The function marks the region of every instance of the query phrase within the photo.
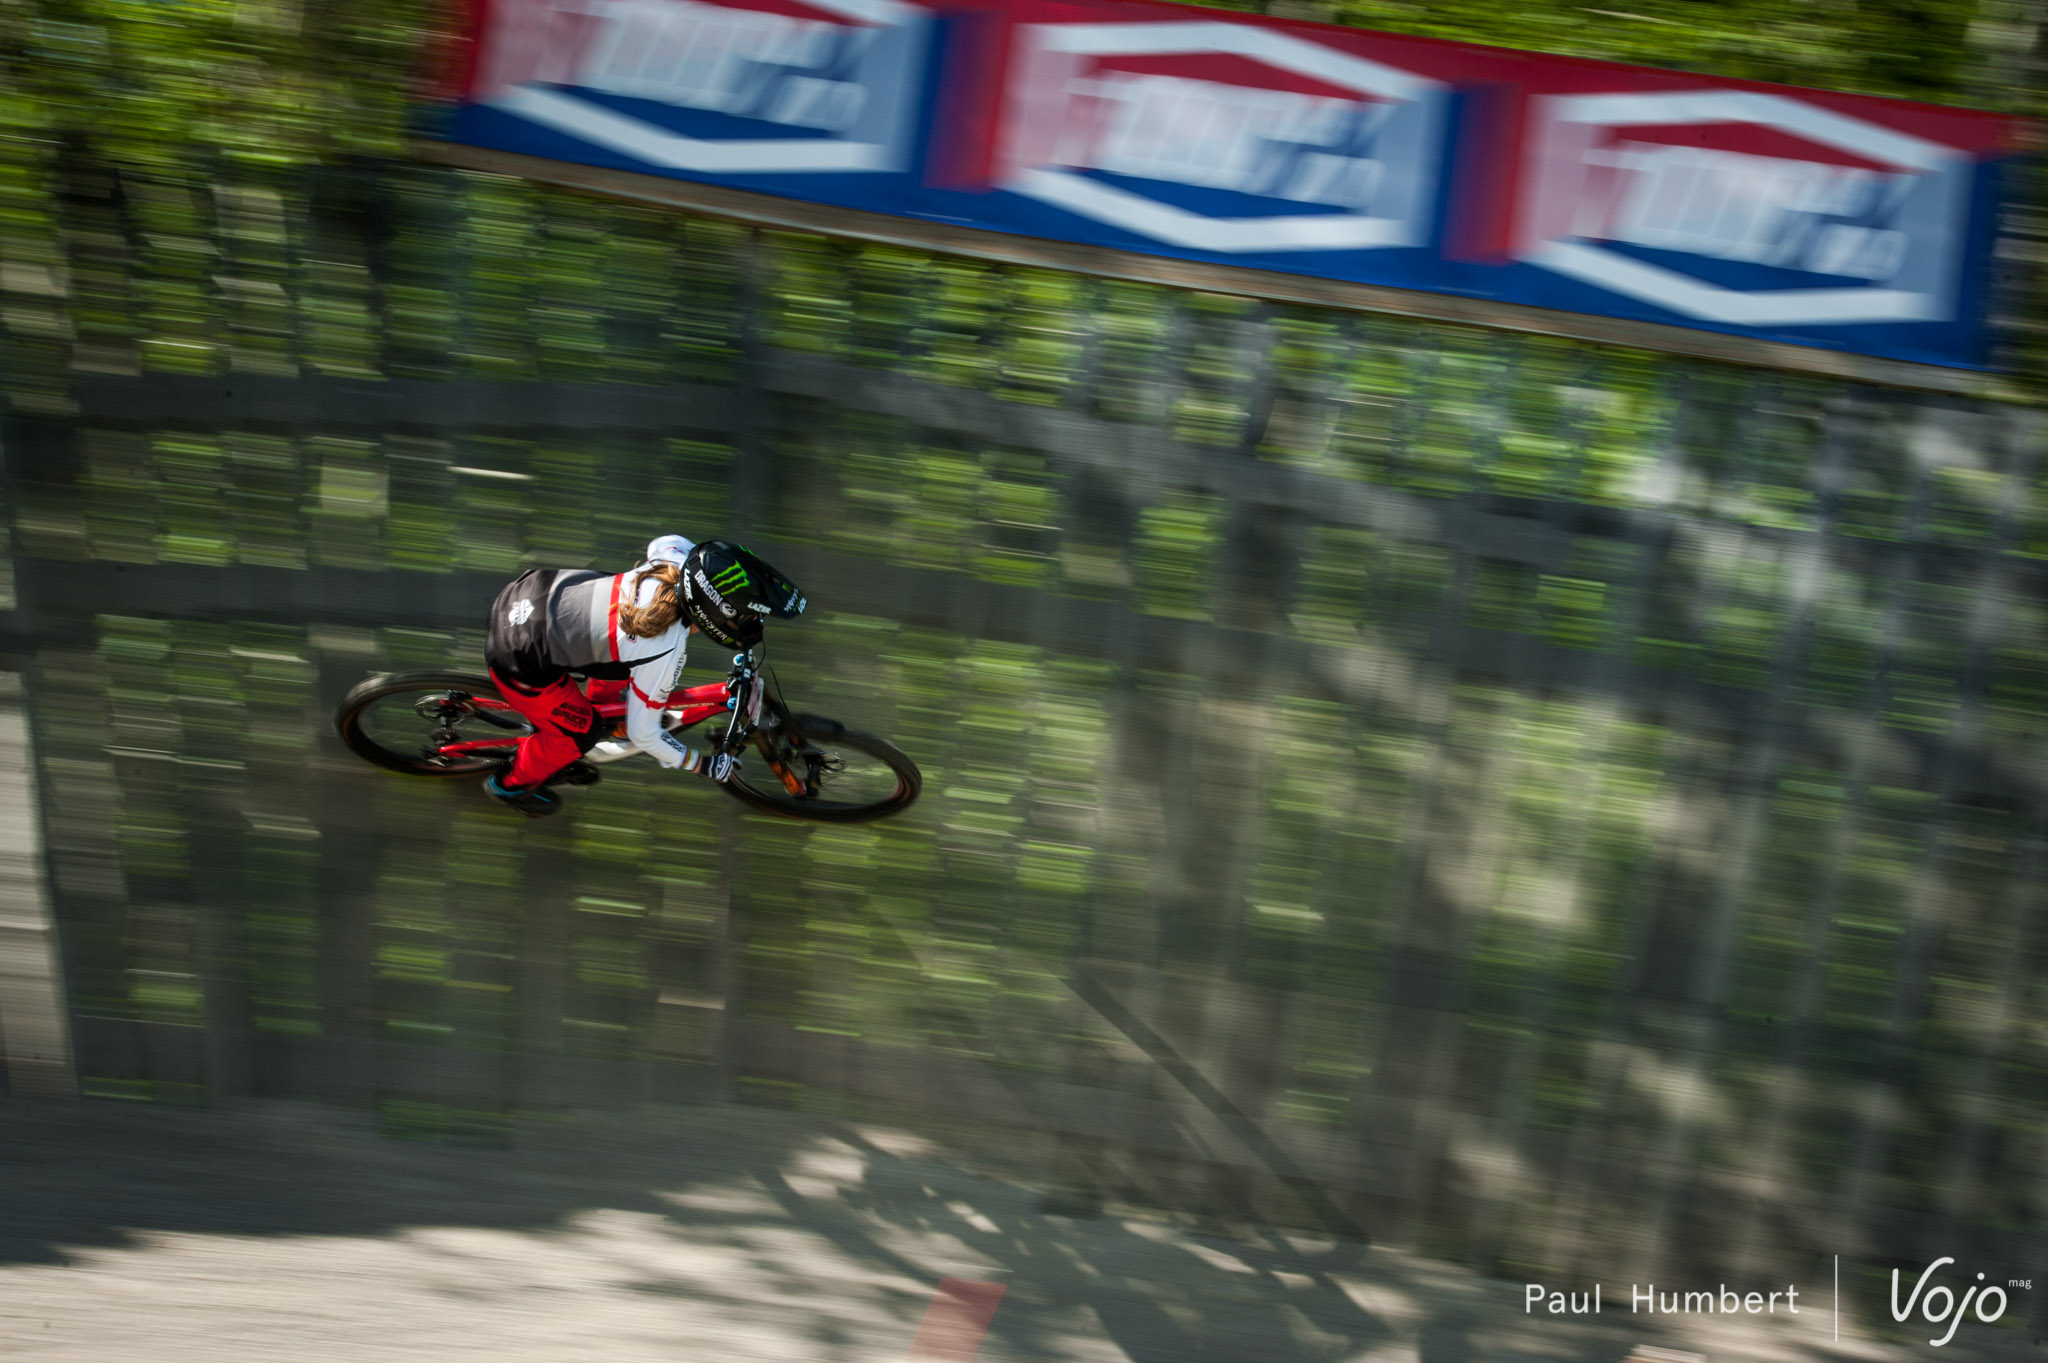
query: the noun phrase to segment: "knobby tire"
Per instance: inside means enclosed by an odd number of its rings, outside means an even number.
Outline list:
[[[756,809],[779,816],[815,822],[847,824],[871,821],[898,813],[915,801],[921,790],[921,771],[910,758],[886,739],[847,728],[837,721],[809,714],[791,715],[791,727],[800,738],[826,750],[852,750],[881,761],[897,777],[896,791],[882,799],[857,803],[839,803],[826,799],[793,797],[769,771],[757,747],[749,752],[737,776],[723,784],[727,794]]]
[[[364,713],[374,702],[400,695],[426,695],[441,691],[454,691],[502,704],[498,688],[488,677],[445,671],[416,671],[369,678],[350,690],[337,708],[335,723],[338,734],[351,751],[378,767],[410,775],[444,778],[477,776],[490,772],[502,763],[503,757],[493,755],[462,759],[445,766],[428,762],[416,752],[403,752],[378,744],[363,728]],[[508,710],[507,714],[529,733],[532,729],[523,718]]]

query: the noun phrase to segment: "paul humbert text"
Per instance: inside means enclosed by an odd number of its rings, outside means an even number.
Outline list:
[[[1645,1314],[1712,1314],[1733,1315],[1800,1314],[1797,1304],[1798,1288],[1790,1284],[1781,1290],[1738,1292],[1724,1284],[1710,1290],[1665,1291],[1652,1284],[1630,1284],[1630,1311]],[[1524,1286],[1525,1313],[1563,1315],[1601,1314],[1603,1306],[1603,1285],[1596,1283],[1589,1292],[1552,1291],[1536,1282]]]

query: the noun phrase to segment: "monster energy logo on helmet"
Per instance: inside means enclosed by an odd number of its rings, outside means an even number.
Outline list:
[[[693,580],[703,596],[716,606],[729,618],[734,618],[737,613],[736,608],[720,593],[714,588],[709,578],[699,569],[693,573]]]

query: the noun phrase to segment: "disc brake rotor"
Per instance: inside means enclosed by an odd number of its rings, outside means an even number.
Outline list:
[[[458,700],[450,693],[420,697],[411,707],[420,718],[435,724],[418,751],[422,761],[446,766],[452,761],[441,751],[446,745],[459,741],[461,736],[454,726],[476,714],[475,707],[466,700]]]
[[[458,700],[451,694],[422,697],[413,704],[412,708],[421,718],[435,721],[443,728],[475,713],[474,706],[466,700]]]

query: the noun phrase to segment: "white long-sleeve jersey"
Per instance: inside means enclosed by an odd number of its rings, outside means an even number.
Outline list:
[[[623,678],[626,682],[626,726],[628,738],[666,767],[677,768],[694,759],[695,753],[660,724],[669,695],[680,686],[690,628],[685,617],[650,639],[626,633],[618,619],[622,597],[643,609],[652,604],[661,584],[645,574],[658,563],[681,565],[693,544],[681,535],[664,535],[648,543],[646,560],[626,573],[608,576],[598,573],[567,575],[558,581],[549,601],[549,648],[554,663],[598,678]]]

